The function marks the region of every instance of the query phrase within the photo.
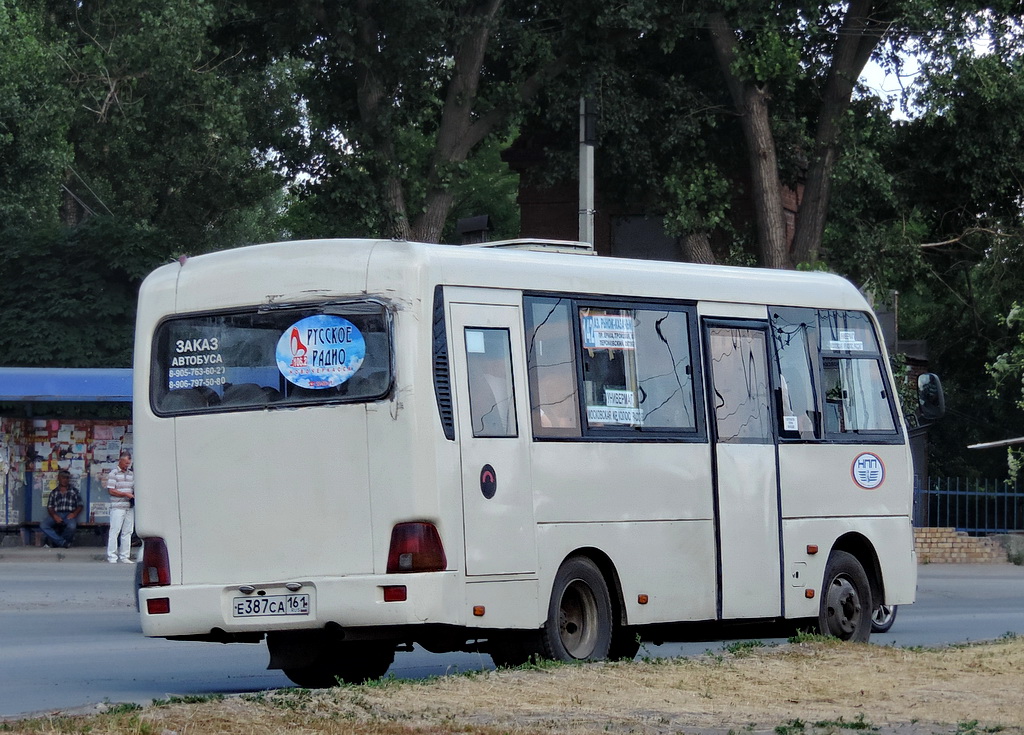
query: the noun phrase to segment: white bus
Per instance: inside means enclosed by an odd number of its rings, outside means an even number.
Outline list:
[[[635,656],[640,640],[684,622],[807,621],[840,639],[868,640],[873,606],[911,604],[915,596],[916,562],[911,524],[912,472],[908,438],[877,322],[859,291],[839,276],[595,257],[580,243],[509,242],[460,247],[385,240],[325,240],[261,245],[203,255],[161,267],[147,278],[140,292],[134,372],[138,533],[145,540],[139,596],[143,633],[170,639],[268,643],[271,665],[304,687],[383,675],[398,649],[417,643],[431,651],[484,650],[499,664],[517,664],[535,655],[563,661]]]

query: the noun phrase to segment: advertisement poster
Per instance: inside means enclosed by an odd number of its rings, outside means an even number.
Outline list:
[[[107,476],[116,465],[121,450],[132,445],[131,425],[124,421],[105,421],[42,419],[0,418],[0,523],[9,525],[27,521],[38,522],[44,516],[49,493],[57,485],[57,471],[66,469],[71,475],[71,484],[78,490],[86,504],[87,521],[106,522],[109,517],[109,497],[105,488]]]

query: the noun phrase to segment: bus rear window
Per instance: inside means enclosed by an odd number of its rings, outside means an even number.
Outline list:
[[[391,384],[391,355],[387,313],[381,304],[370,302],[316,307],[194,315],[167,319],[159,325],[155,336],[151,382],[151,405],[156,413],[166,415],[280,407],[314,403],[366,401],[381,398],[389,392]]]

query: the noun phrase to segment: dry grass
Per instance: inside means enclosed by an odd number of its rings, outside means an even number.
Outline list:
[[[427,735],[470,732],[488,735],[548,733],[687,733],[772,732],[782,735],[803,735],[859,730],[915,735],[938,734],[1024,733],[1024,638],[942,649],[914,650],[825,642],[798,643],[772,648],[736,648],[734,653],[696,658],[580,666],[553,666],[450,677],[425,682],[395,681],[318,691],[288,690],[199,702],[179,702],[96,716],[55,718],[2,724],[0,729],[16,733],[89,733],[95,735],[144,735],[314,733],[381,735]]]

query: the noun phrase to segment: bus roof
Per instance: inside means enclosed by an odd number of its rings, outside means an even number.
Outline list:
[[[396,291],[400,283],[410,292],[447,285],[698,301],[746,303],[865,310],[869,306],[858,290],[846,279],[830,274],[606,257],[579,257],[589,248],[572,249],[572,243],[516,240],[511,244],[448,245],[372,239],[333,239],[269,243],[216,252],[185,259],[158,269],[147,279],[146,289],[169,288],[176,292],[176,312],[267,303],[288,303],[350,296],[355,293],[382,294]]]

